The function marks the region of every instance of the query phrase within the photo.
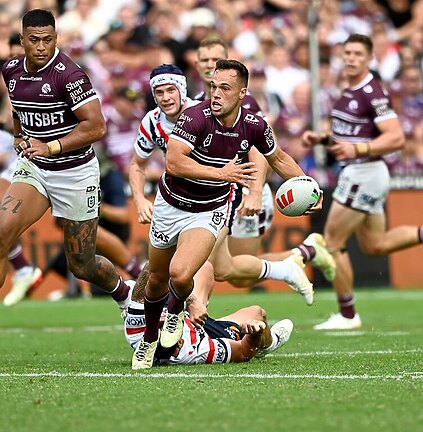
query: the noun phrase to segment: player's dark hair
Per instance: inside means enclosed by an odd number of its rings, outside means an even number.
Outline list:
[[[14,32],[10,35],[9,40],[9,46],[11,47],[15,45],[21,45],[20,38],[20,37],[19,33]]]
[[[242,83],[243,87],[247,87],[249,78],[249,72],[246,66],[242,63],[236,60],[228,59],[219,59],[216,63],[216,70],[235,70],[240,79]]]
[[[151,71],[150,75],[150,79],[158,75],[165,74],[169,74],[182,75],[183,77],[183,73],[179,67],[173,64],[163,64],[159,66],[158,66]]]
[[[23,16],[22,21],[22,26],[24,29],[30,27],[43,27],[52,26],[55,30],[55,19],[53,15],[50,11],[43,9],[34,9],[29,11]]]
[[[350,34],[349,36],[344,43],[344,47],[347,43],[360,43],[365,46],[369,54],[372,54],[373,50],[373,43],[371,39],[367,36],[362,34],[354,33],[355,34]]]

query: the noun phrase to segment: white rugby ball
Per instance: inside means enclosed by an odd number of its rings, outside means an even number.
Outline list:
[[[308,176],[298,176],[287,180],[278,188],[275,197],[276,207],[283,215],[290,216],[302,216],[308,209],[312,207],[318,202],[320,194],[320,188],[316,180]]]

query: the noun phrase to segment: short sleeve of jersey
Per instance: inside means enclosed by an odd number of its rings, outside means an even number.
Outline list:
[[[73,112],[74,111],[94,99],[98,99],[98,96],[92,85],[90,80],[86,74],[82,69],[75,65],[74,71],[64,75],[63,80],[63,97]]]
[[[154,113],[150,111],[144,117],[140,123],[138,130],[136,139],[134,145],[134,149],[136,153],[139,157],[143,159],[147,159],[152,153],[155,147],[155,144],[152,138],[152,133],[151,129],[153,126],[152,120]]]
[[[254,146],[265,156],[269,156],[276,151],[277,145],[274,139],[273,133],[271,128],[267,122],[262,118],[258,116],[254,117],[263,123],[262,126],[257,132],[256,138],[254,142]],[[246,119],[248,118],[248,114],[245,118]]]
[[[374,122],[376,123],[384,120],[393,118],[397,118],[397,115],[393,108],[388,92],[384,89],[376,79],[373,79],[369,84],[363,87],[363,94],[368,98],[370,106],[374,116]]]
[[[192,149],[196,147],[197,143],[202,141],[202,138],[206,128],[205,117],[202,110],[199,110],[197,106],[196,107],[188,108],[180,115],[176,124],[170,136],[172,138],[182,142]]]

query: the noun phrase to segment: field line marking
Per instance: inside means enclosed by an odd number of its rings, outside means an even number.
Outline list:
[[[232,374],[178,373],[92,373],[88,372],[72,373],[53,372],[27,373],[0,373],[0,378],[43,378],[47,377],[58,378],[114,378],[169,379],[178,378],[205,379],[209,378],[214,379],[242,378],[255,379],[307,379],[330,380],[400,380],[405,378],[418,379],[423,379],[423,372],[404,372],[394,375],[371,375],[367,374],[357,375],[335,375],[313,374]]]
[[[423,351],[422,349],[416,348],[417,349],[399,350],[376,350],[354,351],[325,351],[307,352],[285,353],[276,353],[266,355],[269,357],[273,356],[276,357],[293,357],[295,358],[300,357],[323,356],[358,355],[380,355],[401,354],[405,354],[422,353]]]

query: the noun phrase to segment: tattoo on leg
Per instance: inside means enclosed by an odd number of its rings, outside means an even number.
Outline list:
[[[111,291],[116,286],[118,275],[115,268],[111,262],[105,258],[95,254],[96,244],[97,219],[93,219],[86,221],[77,221],[63,220],[63,226],[67,257],[74,274],[78,277],[98,285],[107,291]]]
[[[0,207],[0,210],[5,211],[10,209],[12,213],[16,214],[22,204],[22,199],[17,199],[10,195],[7,196],[2,199],[2,203]]]

